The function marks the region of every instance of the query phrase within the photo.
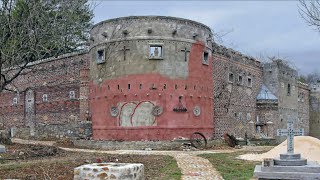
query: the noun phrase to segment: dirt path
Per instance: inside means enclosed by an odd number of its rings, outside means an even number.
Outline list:
[[[80,152],[98,153],[115,154],[124,154],[147,155],[168,155],[173,157],[176,159],[177,163],[183,174],[182,179],[185,180],[221,180],[223,179],[220,174],[219,174],[208,160],[197,156],[198,154],[211,153],[230,152],[234,151],[226,150],[202,151],[152,151],[130,150],[121,150],[111,151],[97,150],[83,149],[67,148],[59,147],[65,151]],[[52,145],[55,143],[52,141],[37,141],[17,139],[16,138],[11,140],[15,143],[30,144]]]

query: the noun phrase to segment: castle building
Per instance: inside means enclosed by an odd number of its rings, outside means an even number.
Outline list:
[[[68,54],[55,58],[44,59],[29,64],[29,68],[13,82],[12,86],[16,88],[17,92],[0,92],[0,129],[10,129],[12,136],[20,137],[57,138],[65,137],[76,138],[86,138],[91,137],[96,140],[170,140],[189,137],[196,132],[203,134],[207,139],[220,138],[226,133],[241,137],[249,136],[274,137],[276,128],[285,128],[288,118],[296,116],[297,126],[304,127],[307,134],[309,130],[309,91],[308,86],[297,81],[297,72],[279,60],[268,63],[262,63],[253,58],[214,43],[211,29],[203,24],[185,19],[161,16],[130,16],[103,21],[93,26],[90,32],[90,46],[88,51]]]
[[[287,122],[290,118],[295,121],[295,126],[300,128],[304,128],[305,134],[308,135],[309,133],[309,89],[307,85],[298,81],[298,75],[297,71],[292,68],[282,60],[274,60],[269,63],[265,63],[263,69],[263,83],[277,99],[277,103],[276,113],[267,112],[261,113],[261,117],[266,126],[268,122],[273,124],[276,129],[282,128],[283,129],[287,127]],[[271,137],[275,137],[276,133],[274,130],[273,136],[270,134]]]
[[[170,17],[161,17],[143,16],[141,17],[129,17],[112,19],[98,23],[91,29],[91,44],[89,53],[91,58],[90,65],[90,106],[92,117],[93,138],[109,140],[170,140],[180,137],[189,137],[195,132],[200,132],[208,138],[213,138],[213,103],[212,98],[213,94],[212,45],[212,32],[207,26],[194,21]]]

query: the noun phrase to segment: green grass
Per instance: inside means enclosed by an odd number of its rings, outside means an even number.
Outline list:
[[[257,162],[247,161],[236,159],[236,157],[241,154],[239,153],[219,153],[215,154],[206,154],[198,155],[209,160],[216,169],[218,170],[225,180],[248,180],[252,178],[255,166],[256,165],[261,164],[261,162]]]
[[[168,156],[164,156],[166,161],[167,165],[161,169],[160,170],[161,173],[166,175],[162,178],[160,179],[171,180],[180,180],[182,175],[181,170],[178,166],[176,160],[172,157]]]

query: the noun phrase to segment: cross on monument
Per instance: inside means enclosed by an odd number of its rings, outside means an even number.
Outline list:
[[[187,53],[190,53],[190,50],[187,50],[186,46],[185,49],[180,50],[183,51],[185,55],[185,61],[187,61]]]
[[[287,129],[278,129],[277,132],[277,136],[287,136],[287,153],[293,154],[294,152],[294,136],[304,135],[304,129],[302,128],[298,129],[294,129],[293,124],[293,120],[288,120]]]
[[[120,51],[123,51],[124,58],[124,62],[126,59],[126,51],[130,51],[130,49],[127,49],[126,46],[123,46],[123,49],[120,49]]]

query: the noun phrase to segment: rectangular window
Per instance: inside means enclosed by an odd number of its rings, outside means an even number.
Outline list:
[[[75,91],[69,91],[69,99],[75,99]]]
[[[18,101],[18,99],[19,98],[15,97],[13,99],[13,105],[17,105]]]
[[[97,64],[100,64],[105,63],[105,51],[103,49],[99,49],[101,50],[98,50],[96,56],[96,60]]]
[[[252,80],[249,76],[247,79],[247,81],[248,87],[252,87]]]
[[[233,83],[234,79],[234,77],[233,73],[229,73],[229,77],[228,78],[229,82]]]
[[[251,119],[251,113],[247,113],[247,121],[250,121]]]
[[[204,64],[208,65],[209,63],[209,53],[208,52],[204,52],[203,55],[203,64]]]
[[[239,75],[238,78],[238,83],[239,85],[243,85],[243,79],[241,75]]]
[[[291,94],[291,86],[292,85],[288,84],[287,89],[287,95],[290,96]]]
[[[149,50],[149,59],[153,59],[155,60],[159,59],[163,59],[163,50],[162,45],[150,45]]]
[[[43,94],[42,99],[43,102],[48,102],[48,95],[47,94]]]
[[[242,120],[242,112],[239,112],[239,116],[238,114],[240,120]]]
[[[150,89],[152,90],[156,90],[157,89],[156,84],[152,83],[154,84],[152,84]]]

